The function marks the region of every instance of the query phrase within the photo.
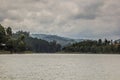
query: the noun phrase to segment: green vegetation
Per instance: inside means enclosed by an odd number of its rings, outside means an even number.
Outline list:
[[[26,46],[25,43],[24,39],[24,35],[21,34],[18,38],[13,38],[12,35],[12,29],[9,27],[5,29],[0,23],[0,50],[4,50],[12,52],[10,53],[17,52],[22,52],[26,50],[25,47]]]
[[[61,50],[61,45],[56,43],[56,41],[49,42],[44,40],[39,39],[30,37],[29,34],[29,32],[17,31],[19,32],[17,32],[14,34],[13,35],[14,38],[16,38],[22,34],[24,34],[25,38],[26,48],[27,51],[37,52],[37,53],[41,52],[46,53],[52,53],[57,52]]]
[[[35,38],[30,37],[29,34],[31,33],[27,32],[19,31],[15,33],[12,33],[12,31],[11,27],[5,28],[0,24],[0,54],[6,52],[4,53],[8,53],[8,50],[10,53],[14,53],[18,52],[16,53],[20,52],[18,53],[25,52],[30,52],[28,53],[34,52],[41,53],[39,52],[46,53],[63,52],[75,52],[79,53],[77,52],[86,53],[120,53],[120,41],[114,41],[105,39],[103,42],[100,38],[98,41],[94,40],[95,41],[91,40],[88,40],[77,43],[72,44],[68,46],[64,47],[61,50],[61,46],[59,43],[58,45],[56,41],[49,42],[41,39]]]
[[[110,41],[106,39],[103,41],[100,39],[97,41],[95,41],[89,40],[77,43],[71,45],[63,48],[63,51],[68,52],[74,52],[89,53],[120,53],[120,42],[116,42],[116,41],[113,42],[112,40]]]
[[[13,33],[12,34],[12,30],[9,26],[6,30],[1,24],[0,27],[0,51],[10,51],[11,53],[18,52],[16,53],[25,52],[23,51],[28,52],[42,52],[47,53],[45,52],[50,53],[57,52],[61,50],[61,45],[57,44],[56,41],[51,42],[47,42],[47,41],[35,38],[33,38],[29,36],[29,32],[17,31],[19,32]]]

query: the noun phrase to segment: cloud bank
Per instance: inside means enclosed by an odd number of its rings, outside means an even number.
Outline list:
[[[32,33],[41,33],[58,35],[67,37],[76,38],[83,38],[96,39],[100,38],[105,39],[103,38],[115,39],[119,39],[120,37],[120,4],[119,6],[120,1],[118,0],[0,0],[1,3],[0,8],[0,23],[5,26],[11,26],[13,29],[13,31],[23,30],[25,31],[29,31]]]

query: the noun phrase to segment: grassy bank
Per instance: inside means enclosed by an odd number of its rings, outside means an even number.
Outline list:
[[[10,51],[0,50],[0,54],[19,54],[17,53],[22,54],[32,54],[34,52],[30,51],[18,52],[14,53],[10,53]]]
[[[8,51],[0,50],[0,54],[10,54],[10,52]]]

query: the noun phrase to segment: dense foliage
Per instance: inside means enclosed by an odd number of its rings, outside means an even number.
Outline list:
[[[17,37],[19,38],[12,38],[12,29],[9,27],[5,29],[0,23],[0,50],[6,50],[12,52],[10,53],[15,52],[22,52],[26,50],[25,45],[26,47],[25,43],[24,39],[25,39],[24,35],[22,35],[22,34]]]
[[[51,42],[47,42],[47,41],[35,38],[33,38],[29,36],[29,32],[17,31],[19,32],[13,33],[12,34],[12,29],[9,27],[5,29],[1,24],[0,27],[0,50],[6,50],[12,52],[10,53],[17,52],[29,51],[34,52],[50,52],[48,53],[53,52],[57,52],[61,50],[61,45],[57,44],[56,41]]]
[[[113,40],[110,41],[106,39],[103,41],[100,39],[97,41],[95,41],[89,40],[77,43],[71,45],[63,48],[64,51],[67,52],[74,52],[89,53],[120,53],[120,42],[112,41]]]
[[[10,53],[17,52],[29,51],[34,52],[45,52],[50,53],[57,52],[61,51],[61,45],[56,43],[56,41],[49,42],[41,39],[35,38],[30,37],[29,34],[31,33],[27,32],[19,31],[15,33],[12,33],[12,29],[10,27],[6,28],[4,28],[0,23],[0,50],[4,50],[12,52]],[[98,41],[94,40],[95,41],[91,40],[88,40],[77,43],[75,43],[71,45],[67,46],[62,49],[62,51],[67,52],[73,52],[90,53],[120,53],[120,41],[114,41],[105,39],[103,42],[100,38]]]
[[[25,36],[26,49],[27,51],[38,52],[49,52],[49,53],[53,52],[57,52],[61,50],[61,45],[56,43],[56,41],[49,42],[44,40],[39,39],[30,37],[29,34],[29,32],[17,31],[19,32],[17,32],[12,36],[15,38],[17,38],[19,35],[24,34]]]

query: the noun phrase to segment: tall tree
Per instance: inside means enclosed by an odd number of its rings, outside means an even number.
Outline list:
[[[12,36],[12,31],[11,27],[9,27],[6,29],[7,35]]]
[[[6,36],[4,27],[0,24],[0,44],[3,43],[5,43],[5,38]]]
[[[99,39],[98,42],[99,45],[102,45],[102,39]]]

